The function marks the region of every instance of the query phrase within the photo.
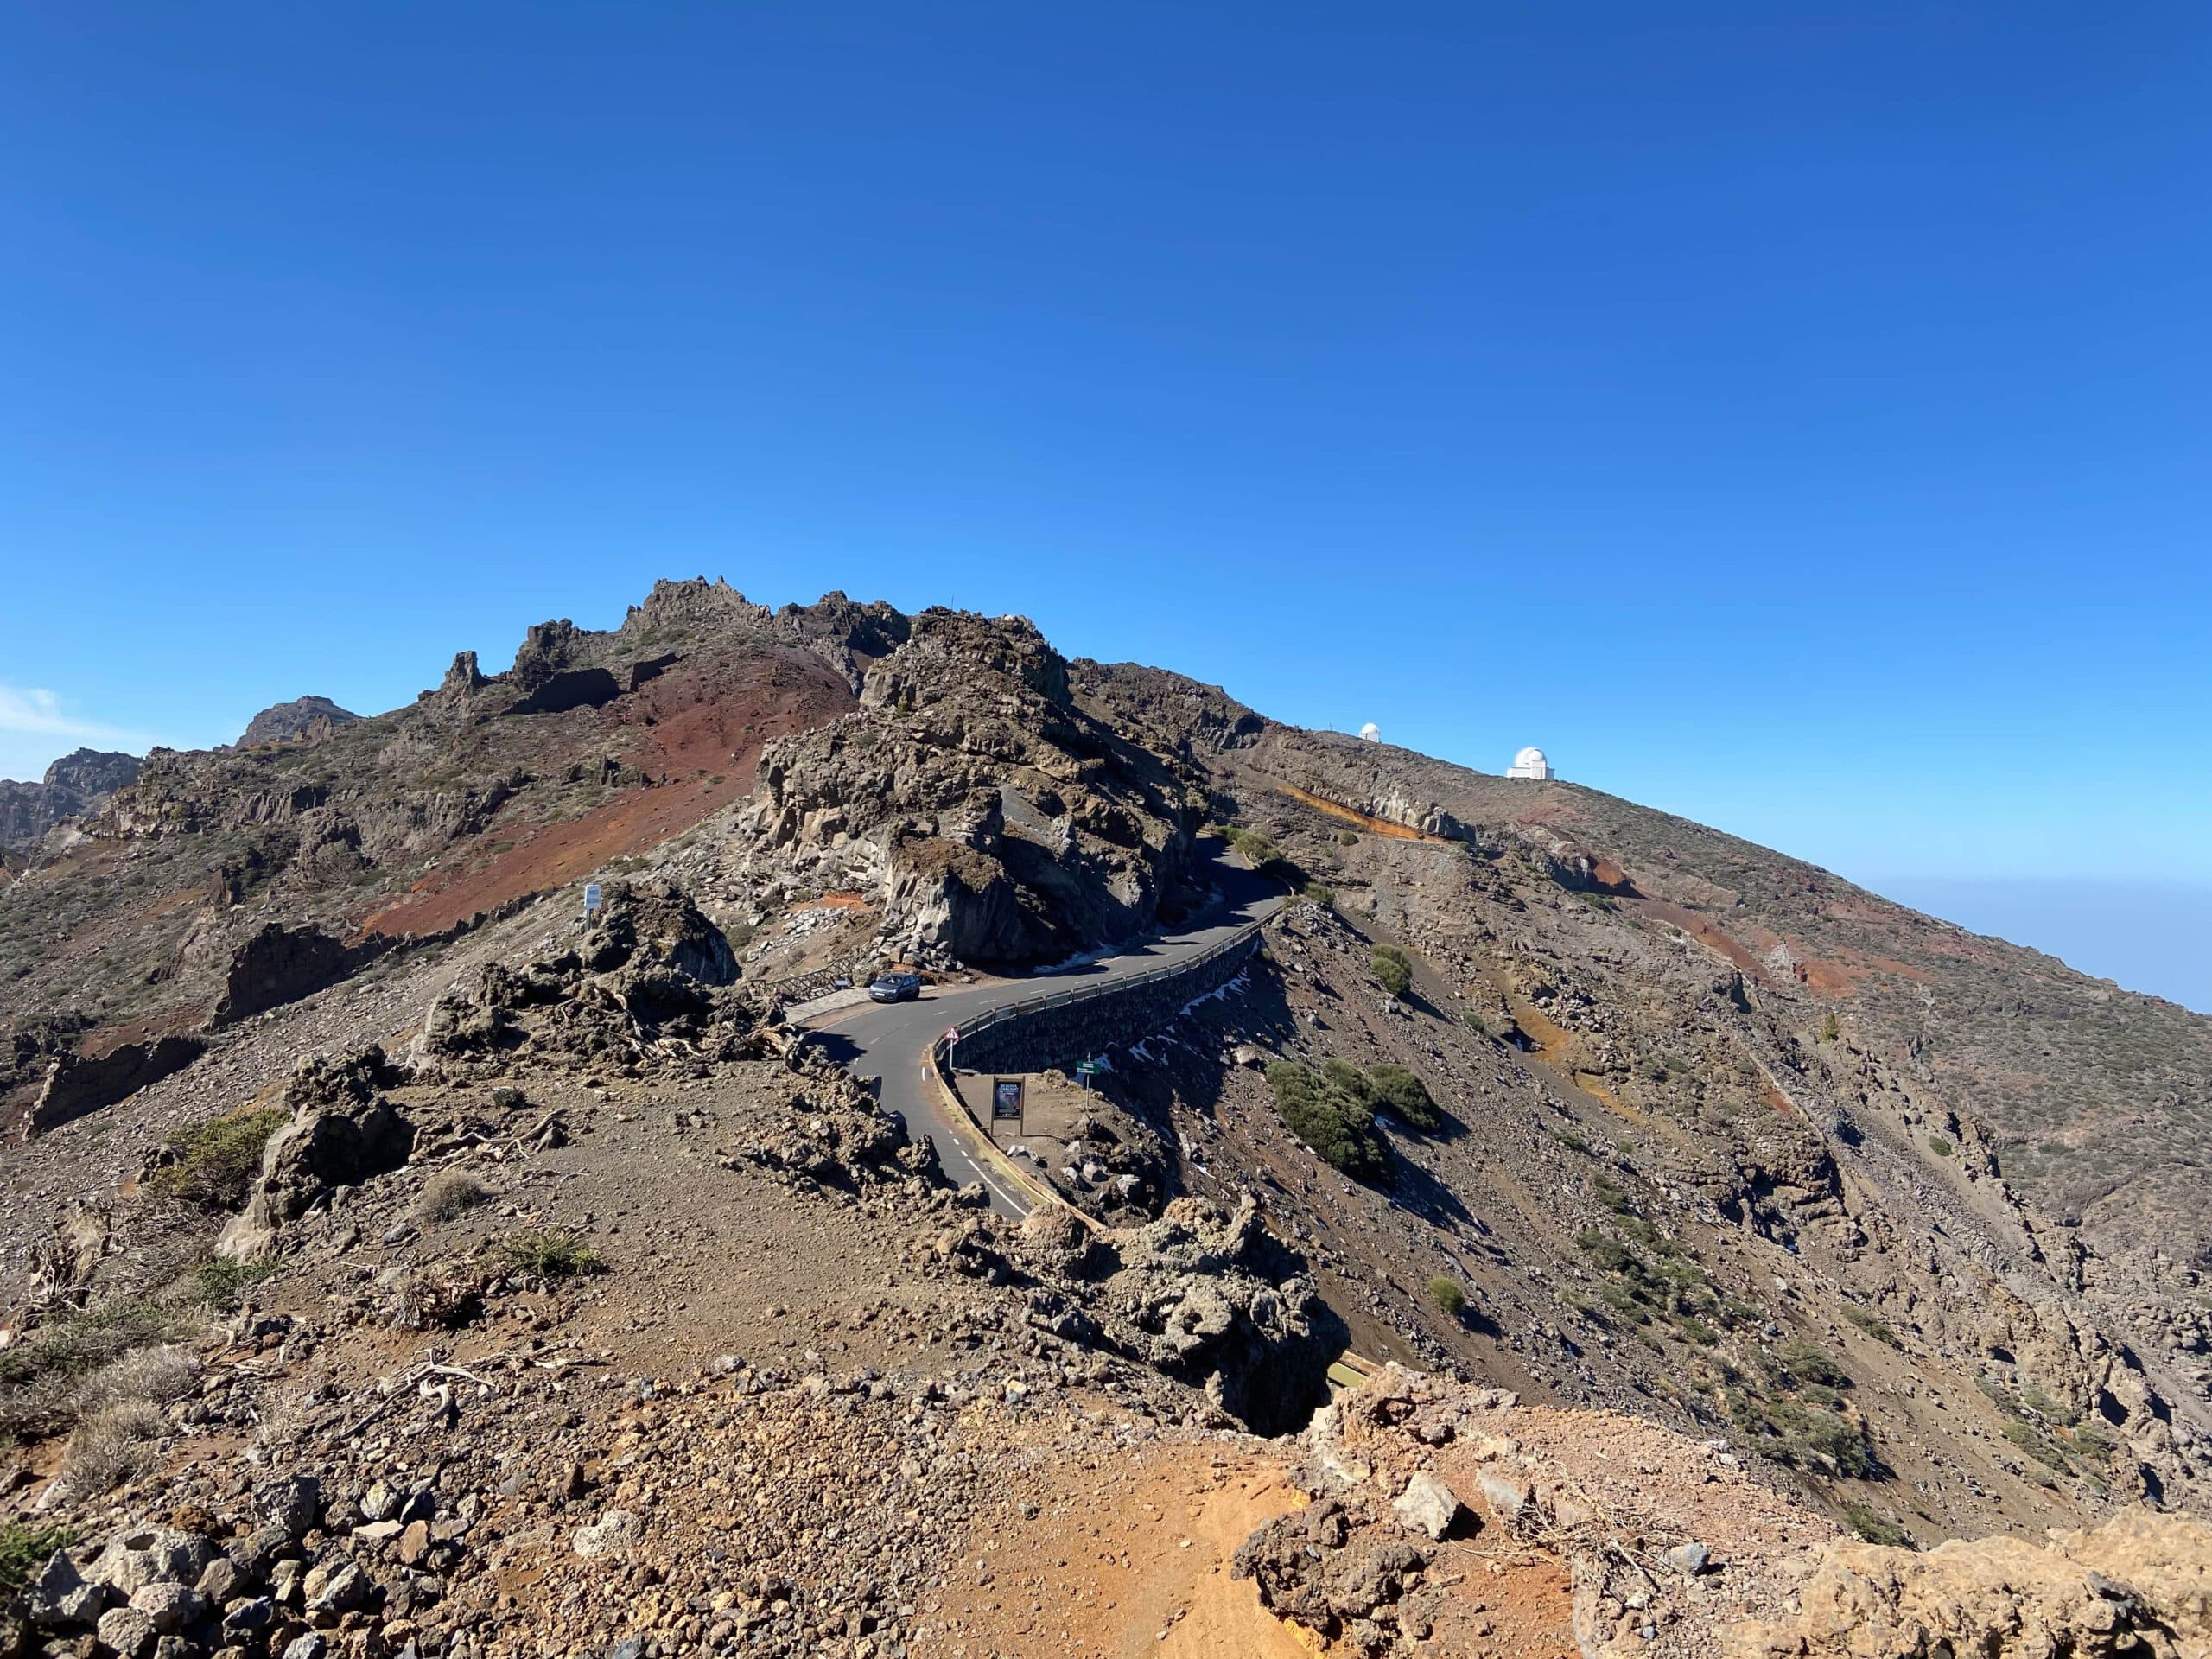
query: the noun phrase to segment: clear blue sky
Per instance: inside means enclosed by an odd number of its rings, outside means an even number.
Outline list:
[[[2212,880],[2211,230],[2212,17],[2200,5],[734,7],[379,4],[5,5],[0,22],[0,773],[22,775],[103,730],[189,745],[231,738],[257,706],[311,690],[369,711],[410,698],[464,645],[503,663],[527,622],[558,613],[605,626],[658,575],[716,574],[772,602],[823,591],[1029,613],[1068,651],[1182,668],[1289,721],[1356,728],[1491,769],[1535,741],[1573,778],[1739,831],[1858,876]]]

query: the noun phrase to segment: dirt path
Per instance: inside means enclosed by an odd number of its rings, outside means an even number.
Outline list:
[[[1114,1459],[1095,1469],[1066,1464],[1059,1486],[1035,1518],[1005,1517],[972,1539],[933,1630],[912,1648],[916,1659],[950,1659],[982,1651],[1085,1659],[1195,1659],[1224,1654],[1258,1659],[1311,1659],[1317,1649],[1260,1606],[1254,1584],[1231,1578],[1231,1558],[1253,1530],[1303,1501],[1269,1458],[1200,1446]]]

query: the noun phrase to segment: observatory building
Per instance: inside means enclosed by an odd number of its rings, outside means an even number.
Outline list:
[[[1527,747],[1519,751],[1504,775],[1510,779],[1552,780],[1556,775],[1542,750],[1534,747]]]
[[[1357,734],[1362,741],[1379,743],[1382,740],[1379,727],[1374,721],[1364,723]]]

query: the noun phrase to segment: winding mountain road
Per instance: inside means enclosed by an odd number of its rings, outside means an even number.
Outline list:
[[[1201,954],[1286,902],[1282,888],[1242,868],[1217,858],[1210,874],[1221,899],[1185,928],[1132,944],[1115,955],[1058,972],[952,988],[927,987],[915,1001],[886,1005],[862,1003],[804,1022],[809,1043],[866,1080],[880,1078],[880,1100],[885,1109],[902,1115],[911,1136],[931,1139],[946,1176],[957,1185],[982,1182],[996,1211],[1015,1219],[1028,1214],[1034,1203],[979,1150],[983,1132],[963,1113],[956,1116],[929,1074],[931,1045],[949,1029],[1003,1006],[1054,992],[1109,984],[1180,963]]]

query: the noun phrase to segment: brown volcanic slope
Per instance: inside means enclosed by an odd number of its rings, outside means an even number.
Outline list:
[[[40,1133],[0,1163],[0,1571],[51,1521],[80,1530],[24,1637],[0,1581],[0,1656],[57,1632],[64,1651],[199,1652],[451,1655],[556,1651],[1146,1652],[1618,1653],[1910,1654],[1925,1616],[1962,1652],[2006,1630],[2049,1630],[2052,1650],[2191,1651],[2209,1552],[2202,1529],[2152,1511],[2208,1507],[2202,1193],[2160,1141],[2196,1159],[2208,1024],[1896,908],[1805,865],[1573,785],[1506,784],[1402,752],[1275,726],[1212,690],[1155,671],[1066,663],[1027,622],[826,601],[772,613],[703,582],[662,585],[613,632],[543,624],[497,677],[466,658],[410,708],[257,749],[156,757],[84,828],[50,834],[0,905],[1,1090],[45,1094]],[[1095,1236],[1055,1205],[1014,1227],[958,1193],[864,1090],[779,1023],[778,998],[898,951],[947,970],[1111,941],[1197,902],[1207,822],[1270,836],[1309,882],[1236,982],[1115,1043],[1094,1093],[1040,1077],[1035,1098],[1071,1103],[1040,1176],[1110,1224]],[[1293,1134],[1270,1061],[1346,1089],[1410,1071],[1435,1118],[1395,1083],[1356,1179]],[[1245,1433],[1298,1420],[1341,1332],[1389,1370],[1293,1440]],[[99,1549],[161,1522],[175,1560],[142,1608],[113,1606],[140,1573]],[[1835,1545],[1837,1526],[1919,1541],[2008,1530],[2006,1548],[1923,1556]],[[1441,1537],[1395,1509],[1417,1472],[1469,1506]],[[528,896],[603,873],[609,904],[590,925]],[[1375,945],[1410,953],[1407,996],[1382,995]],[[2121,1510],[2116,1531],[2028,1543]]]
[[[2187,1289],[2212,1265],[2212,1018],[2078,974],[2053,958],[1910,911],[1813,866],[1705,827],[1571,784],[1534,785],[1479,774],[1405,750],[1274,725],[1214,690],[1154,670],[1078,664],[1080,683],[1099,706],[1184,749],[1244,807],[1264,814],[1309,804],[1465,843],[1487,865],[1502,857],[1542,870],[1558,886],[1605,899],[1599,931],[1687,937],[1814,1033],[1828,1014],[1879,1076],[1835,1087],[1848,1097],[1895,1091],[1940,1133],[1946,1113],[1973,1122],[1973,1169],[2033,1197],[2050,1219],[2160,1287]],[[1575,969],[1603,974],[1601,946]],[[1638,1057],[1624,1053],[1599,1069],[1625,1071]],[[2044,1249],[2070,1254],[2063,1236],[2044,1240]]]
[[[442,686],[397,711],[326,729],[311,741],[201,753],[154,752],[134,784],[109,798],[79,839],[45,852],[0,912],[0,982],[8,985],[9,1024],[54,1033],[16,1046],[14,1077],[0,1070],[0,1096],[19,1109],[57,1041],[95,1052],[145,1032],[188,1029],[204,1021],[224,994],[224,976],[241,940],[264,924],[315,927],[342,938],[431,934],[659,845],[747,792],[763,744],[833,721],[853,707],[860,670],[904,638],[904,618],[833,597],[774,614],[717,583],[661,583],[616,631],[593,634],[561,621],[534,627],[506,673],[481,676],[470,652],[457,659]]]

